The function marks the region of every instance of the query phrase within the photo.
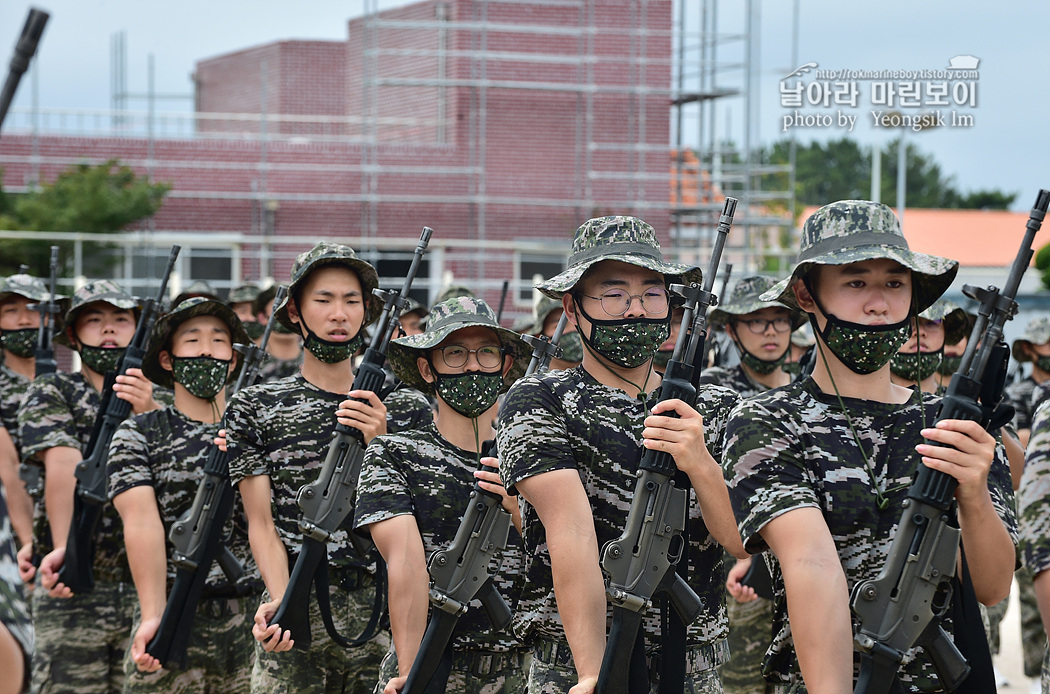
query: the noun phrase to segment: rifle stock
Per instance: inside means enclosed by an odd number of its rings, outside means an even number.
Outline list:
[[[700,599],[675,569],[682,557],[689,553],[682,535],[687,521],[689,488],[676,482],[677,465],[669,454],[646,448],[639,464],[638,476],[624,531],[619,537],[607,543],[602,549],[601,564],[606,574],[606,593],[613,606],[613,625],[609,635],[596,689],[597,694],[625,694],[644,680],[647,691],[649,679],[633,672],[631,655],[639,638],[643,613],[652,606],[652,598],[658,592],[667,593],[672,606],[684,625],[693,621],[703,608]],[[683,321],[673,354],[668,362],[658,400],[680,399],[691,405],[695,402],[696,390],[705,350],[707,308],[718,303],[712,290],[720,258],[736,209],[737,199],[726,198],[708,270],[703,277],[703,287],[672,285],[671,289],[685,298]]]
[[[962,680],[970,668],[954,645],[950,648],[934,633],[950,604],[962,531],[950,525],[957,482],[954,477],[920,464],[904,505],[904,510],[882,570],[876,578],[855,584],[850,605],[860,621],[854,640],[861,653],[862,669],[877,670],[881,676],[860,679],[854,694],[869,694],[889,690],[905,652],[919,644],[931,657],[939,673],[948,678],[943,684]],[[1026,235],[1011,267],[1003,290],[965,286],[964,293],[980,302],[977,321],[973,327],[958,373],[954,376],[938,412],[935,423],[947,419],[975,420],[988,429],[1001,402],[1003,381],[1000,373],[1006,348],[1003,339],[1003,325],[1017,313],[1016,292],[1032,255],[1032,244],[1050,203],[1050,192],[1041,190],[1026,226]]]
[[[107,481],[106,468],[111,440],[117,428],[130,412],[131,406],[129,402],[113,395],[112,388],[117,374],[125,374],[129,368],[140,368],[155,317],[156,305],[163,301],[169,279],[181,246],[175,245],[172,249],[157,298],[147,300],[141,312],[135,333],[116,371],[107,373],[99,412],[87,450],[88,454],[75,468],[76,482],[73,519],[68,536],[65,557],[58,579],[75,593],[87,593],[93,591],[94,583],[92,568],[96,530],[107,500],[106,491]]]
[[[304,535],[303,545],[281,602],[271,622],[291,631],[296,648],[307,649],[312,643],[308,610],[311,588],[319,567],[327,558],[327,543],[353,510],[357,481],[364,455],[365,444],[363,435],[358,429],[337,423],[335,433],[316,481],[301,487],[296,500],[303,513],[299,526]],[[401,311],[408,307],[407,297],[433,232],[429,227],[423,227],[410,267],[400,291],[373,290],[375,295],[384,299],[384,307],[377,329],[356,373],[352,389],[380,393],[387,377],[382,367],[386,359],[386,351]],[[359,554],[370,548],[370,542],[350,531],[350,539]],[[341,639],[327,623],[329,634],[336,640]],[[312,548],[308,557],[304,555],[308,545]],[[318,552],[323,556],[313,561]]]
[[[213,562],[218,561],[231,584],[236,584],[244,569],[222,541],[222,530],[234,507],[235,493],[229,479],[228,455],[215,445],[210,451],[202,470],[202,475],[192,506],[171,527],[169,539],[173,546],[172,561],[176,567],[176,576],[155,636],[145,649],[166,668],[185,667],[188,647],[196,612]],[[266,357],[266,347],[275,322],[275,311],[271,313],[259,345],[234,345],[245,361],[230,394],[255,383],[260,367]],[[280,306],[286,292],[285,286],[279,286],[272,305]]]

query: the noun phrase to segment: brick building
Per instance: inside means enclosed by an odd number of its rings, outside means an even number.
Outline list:
[[[348,20],[346,41],[279,41],[201,60],[195,69],[196,113],[152,119],[144,125],[125,116],[120,125],[102,133],[69,127],[31,133],[10,129],[0,142],[4,189],[17,193],[35,180],[49,180],[73,162],[117,160],[174,186],[162,210],[141,228],[133,254],[167,255],[167,248],[145,249],[151,235],[187,234],[189,254],[182,281],[205,276],[221,288],[249,279],[287,277],[294,254],[321,238],[350,242],[392,279],[401,273],[422,225],[435,228],[433,250],[419,284],[432,296],[451,273],[457,282],[473,284],[490,300],[498,301],[501,282],[509,278],[516,290],[509,315],[527,311],[533,272],[549,275],[561,268],[572,228],[594,214],[629,213],[650,220],[666,242],[670,223],[669,148],[672,30],[672,0],[546,0],[533,3],[492,0],[429,0]],[[125,280],[144,264],[126,262]]]

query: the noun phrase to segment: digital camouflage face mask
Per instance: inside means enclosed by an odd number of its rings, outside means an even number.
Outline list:
[[[204,400],[213,400],[226,383],[229,373],[229,366],[232,360],[224,360],[206,356],[196,357],[172,357],[172,364],[173,380],[183,386],[194,397]]]
[[[0,332],[0,345],[6,351],[18,357],[26,358],[34,356],[38,334],[38,329],[28,329],[13,330]]]

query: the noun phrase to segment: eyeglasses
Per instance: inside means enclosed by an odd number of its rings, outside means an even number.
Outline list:
[[[504,351],[501,346],[486,345],[476,349],[468,349],[460,345],[447,345],[436,349],[441,352],[444,363],[451,368],[458,368],[466,365],[470,354],[474,354],[479,365],[483,368],[490,369],[500,366],[503,361]]]
[[[648,289],[642,295],[631,295],[626,291],[618,289],[609,290],[599,297],[580,294],[582,296],[596,300],[600,300],[602,307],[607,314],[614,316],[622,316],[629,310],[634,298],[639,298],[642,310],[649,314],[663,314],[668,308],[668,291],[662,287],[653,287]]]
[[[792,325],[791,320],[787,317],[781,316],[773,319],[760,319],[762,318],[736,320],[735,324],[742,324],[746,325],[749,331],[754,334],[764,334],[770,325],[776,333],[783,333],[789,331]]]

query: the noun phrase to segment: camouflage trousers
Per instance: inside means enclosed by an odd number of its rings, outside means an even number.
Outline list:
[[[534,645],[528,681],[528,694],[564,694],[579,681],[570,650],[566,643],[540,640]],[[686,652],[686,673],[683,694],[723,694],[723,689],[715,665],[724,659],[729,647],[724,640],[715,644],[692,648]],[[657,694],[659,686],[659,675],[656,661],[650,660],[650,694]]]
[[[772,687],[766,683],[762,675],[763,660],[772,640],[773,604],[770,599],[760,598],[748,603],[740,603],[731,598],[726,598],[729,623],[729,638],[730,660],[719,667],[718,672],[726,694],[765,694],[772,691]]]
[[[119,694],[124,686],[123,658],[129,645],[137,600],[133,586],[129,583],[97,581],[93,592],[75,596],[69,599],[51,598],[38,584],[33,595],[36,642],[32,663],[32,680],[31,691],[35,694]]]
[[[368,643],[347,651],[333,641],[324,627],[315,597],[311,602],[309,614],[313,644],[305,651],[297,647],[283,653],[265,652],[260,644],[256,643],[256,659],[251,678],[251,693],[258,694],[370,694],[377,680],[381,662],[391,643],[388,631],[382,631]],[[371,615],[374,598],[374,579],[366,574],[358,578],[356,570],[338,571],[330,569],[332,617],[337,630],[344,637],[353,639],[363,631]],[[349,591],[339,585],[350,586],[356,583],[360,586]],[[269,600],[268,594],[264,592],[263,601]]]
[[[1024,655],[1024,673],[1026,677],[1040,677],[1047,638],[1039,612],[1031,571],[1025,567],[1021,567],[1015,574],[1018,587],[1023,655]],[[1001,604],[1008,602],[1004,599]]]
[[[255,655],[255,642],[251,630],[259,599],[258,594],[236,598],[202,598],[199,603],[187,652],[187,664],[185,669],[164,669],[151,673],[139,672],[128,650],[124,663],[125,681],[124,694],[155,692],[169,694],[248,694]],[[134,629],[138,628],[139,613],[136,609],[136,623]]]
[[[527,687],[527,661],[531,656],[525,651],[521,649],[516,651],[495,653],[484,651],[453,651],[452,664],[445,691],[460,694],[525,694]],[[396,654],[392,648],[383,658],[378,681],[372,694],[381,694],[387,682],[398,675],[398,663]]]
[[[1050,650],[1045,643],[1044,646],[1044,653],[1041,668],[1041,690],[1042,694],[1050,694]]]

